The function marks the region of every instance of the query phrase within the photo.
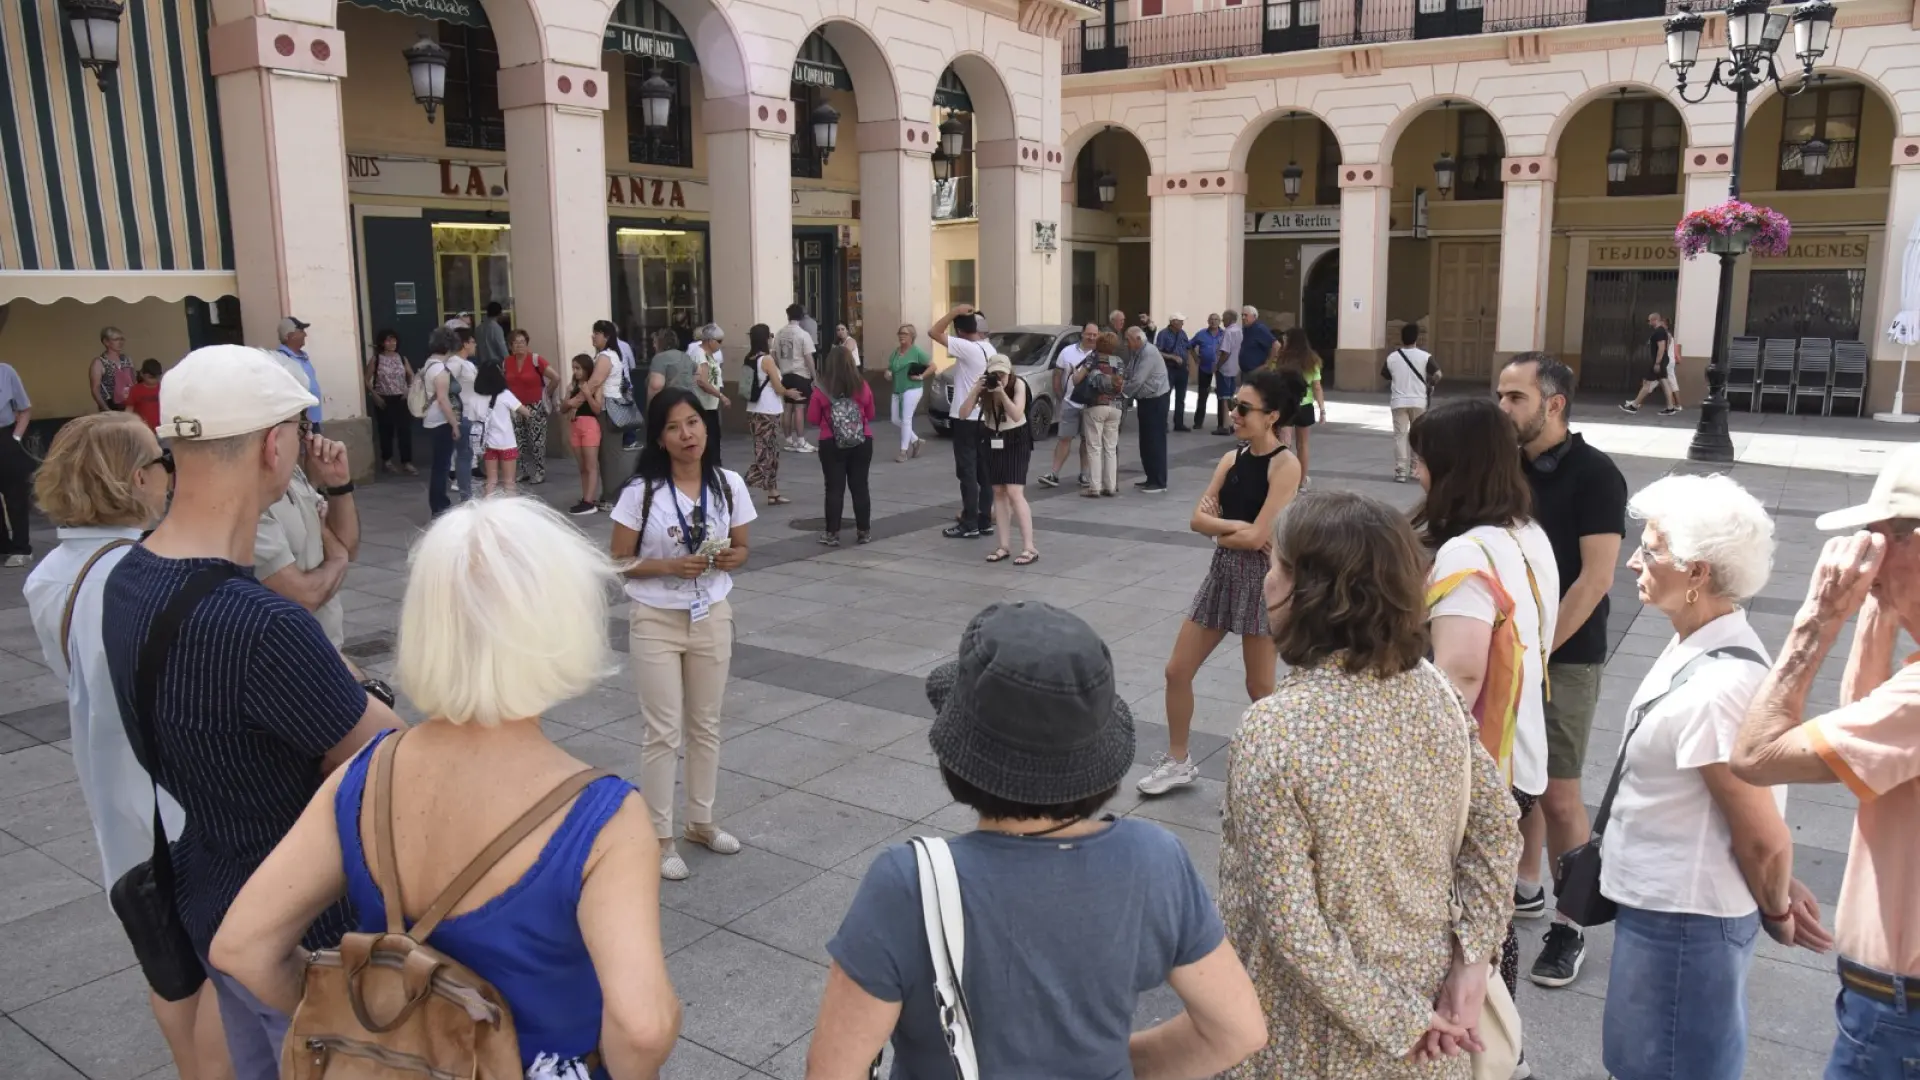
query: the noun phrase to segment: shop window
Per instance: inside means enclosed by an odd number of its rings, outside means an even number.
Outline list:
[[[975,171],[974,130],[972,114],[964,111],[935,109],[936,137],[939,124],[952,117],[964,126],[963,152],[953,164],[952,178],[944,183],[936,182],[934,216],[936,220],[970,219],[976,217],[975,194],[976,190]]]
[[[691,91],[687,65],[628,56],[625,60],[627,134],[629,161],[633,163],[686,168],[693,167],[691,128]],[[645,124],[640,90],[646,80],[657,73],[672,87],[673,97],[665,129],[651,133]]]
[[[1607,150],[1622,149],[1628,154],[1627,177],[1619,181],[1609,180],[1607,193],[1611,196],[1671,195],[1677,193],[1683,140],[1682,120],[1676,109],[1665,100],[1654,98],[1626,98],[1614,102],[1612,118],[1612,142]]]
[[[1342,162],[1341,149],[1336,134],[1324,123],[1317,123],[1320,132],[1314,198],[1314,205],[1340,205],[1341,193],[1339,185],[1339,173]]]
[[[972,305],[976,303],[975,271],[975,260],[949,260],[946,264],[948,303],[949,307],[964,304]]]
[[[437,292],[440,304],[439,321],[444,322],[458,315],[480,315],[492,301],[502,303],[511,324],[512,306],[509,231],[506,225],[439,223],[432,226]]]
[[[1864,90],[1859,85],[1816,86],[1792,97],[1785,98],[1777,182],[1778,190],[1843,189],[1855,187],[1859,132]],[[1828,161],[1820,176],[1806,176],[1802,169],[1801,146],[1816,138],[1828,144]]]
[[[644,342],[653,331],[672,328],[685,340],[710,318],[707,283],[706,236],[702,231],[641,228],[618,228],[615,233],[615,257],[612,269],[615,319],[624,337],[633,342]]]
[[[1502,197],[1502,183],[1499,170],[1504,154],[1504,141],[1498,125],[1488,113],[1479,109],[1469,109],[1459,114],[1457,167],[1453,197],[1457,201],[1498,200]]]
[[[1860,340],[1866,273],[1864,268],[1841,269],[1757,270],[1751,272],[1745,334],[1765,338],[1827,337],[1836,340]]]
[[[450,147],[496,150],[505,150],[504,120],[498,97],[499,56],[496,43],[490,28],[469,27],[443,22],[439,24],[439,42],[449,53],[445,81],[444,123],[446,145]]]

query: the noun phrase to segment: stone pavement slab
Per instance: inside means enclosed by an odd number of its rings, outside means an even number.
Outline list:
[[[782,487],[794,504],[761,508],[750,569],[735,579],[736,652],[724,710],[719,816],[746,849],[726,858],[688,844],[689,881],[663,883],[661,924],[671,975],[686,1005],[682,1038],[665,1075],[676,1078],[800,1077],[825,971],[825,946],[873,857],[910,836],[965,831],[972,816],[948,799],[924,739],[933,713],[924,696],[923,675],[952,654],[961,630],[977,609],[997,600],[1044,599],[1075,610],[1105,637],[1115,658],[1120,692],[1136,713],[1139,760],[1109,810],[1159,821],[1186,845],[1207,882],[1216,883],[1225,745],[1248,701],[1239,649],[1221,647],[1198,677],[1194,747],[1203,779],[1162,799],[1143,801],[1130,786],[1164,742],[1164,663],[1210,552],[1186,526],[1195,498],[1228,441],[1201,435],[1172,436],[1172,492],[1146,497],[1131,488],[1139,474],[1130,419],[1122,450],[1122,498],[1082,501],[1073,487],[1028,490],[1043,559],[1029,568],[983,562],[989,544],[940,538],[957,500],[946,443],[931,439],[920,459],[874,464],[875,543],[829,550],[814,543],[822,487],[817,463],[793,454],[782,460]],[[159,1080],[172,1074],[129,951],[100,891],[92,834],[69,754],[62,691],[46,672],[19,593],[22,571],[0,571],[0,1060],[7,1080]],[[1753,623],[1777,648],[1823,538],[1811,526],[1818,513],[1864,498],[1896,432],[1868,423],[1735,415],[1736,476],[1777,514],[1776,576],[1752,605]],[[1818,1075],[1831,1034],[1832,975],[1825,959],[1762,943],[1749,985],[1753,1033],[1747,1076],[1759,1080],[1805,1080]],[[362,487],[363,550],[345,591],[351,655],[374,672],[389,673],[408,546],[427,519],[421,481],[386,479]],[[1612,931],[1595,929],[1583,978],[1559,992],[1521,984],[1530,1060],[1548,1080],[1602,1080],[1599,1033]],[[1384,402],[1340,395],[1312,439],[1312,475],[1317,486],[1360,490],[1411,508],[1418,489],[1394,484]],[[1627,698],[1672,633],[1657,612],[1642,610],[1624,573],[1613,591],[1609,662],[1587,766],[1588,798],[1596,798],[1618,742]],[[551,711],[551,734],[582,759],[633,778],[639,771],[639,705],[624,661],[625,613],[616,611],[608,630],[623,663],[595,692]],[[1788,802],[1798,872],[1829,906],[1837,893],[1855,801],[1842,787],[1795,787]],[[1582,403],[1576,426],[1615,457],[1633,488],[1680,468],[1691,424],[1601,411]],[[1180,1003],[1164,986],[1142,998],[1136,1021],[1144,1026],[1177,1013]],[[561,504],[576,490],[570,467],[557,462],[546,487],[524,489]],[[1843,655],[1832,657],[1815,687],[1816,708],[1835,701]],[[1532,962],[1545,922],[1521,923],[1524,962]],[[604,514],[576,520],[600,543],[611,531]],[[725,442],[726,460],[743,463],[751,451],[739,436]],[[37,522],[36,543],[51,544],[52,532]]]

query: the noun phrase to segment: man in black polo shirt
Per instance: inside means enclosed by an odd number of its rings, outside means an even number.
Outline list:
[[[1524,854],[1515,897],[1516,916],[1536,919],[1545,913],[1545,896],[1538,882],[1542,840],[1552,869],[1564,852],[1589,840],[1589,824],[1579,785],[1607,650],[1608,591],[1613,582],[1625,528],[1628,493],[1624,477],[1610,459],[1567,428],[1575,375],[1572,370],[1545,352],[1525,352],[1508,361],[1498,378],[1499,405],[1516,426],[1534,499],[1534,515],[1552,542],[1562,593],[1548,666],[1549,699],[1545,707],[1549,782],[1535,809],[1522,820]],[[1585,956],[1582,930],[1556,913],[1529,978],[1543,987],[1561,987],[1575,981]]]

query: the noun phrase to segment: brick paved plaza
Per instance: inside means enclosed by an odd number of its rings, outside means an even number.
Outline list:
[[[979,607],[999,599],[1043,599],[1076,610],[1107,638],[1138,721],[1140,761],[1164,744],[1161,668],[1211,552],[1185,523],[1224,438],[1172,435],[1173,491],[1160,497],[1131,494],[1138,463],[1128,436],[1120,500],[1082,501],[1073,487],[1030,490],[1043,560],[1027,569],[983,563],[989,543],[940,538],[957,498],[946,443],[930,439],[921,458],[898,466],[880,451],[873,470],[875,543],[830,551],[815,545],[820,470],[811,456],[786,455],[782,488],[795,504],[767,510],[753,528],[753,557],[734,594],[738,636],[725,712],[719,818],[746,846],[731,858],[682,844],[694,877],[662,886],[662,924],[673,982],[686,1007],[681,1041],[665,1072],[676,1080],[799,1079],[825,969],[825,945],[873,854],[914,834],[967,829],[971,817],[948,801],[924,739],[930,719],[921,677],[952,653],[960,629]],[[145,1003],[146,989],[97,881],[99,861],[67,746],[65,690],[46,673],[20,591],[24,571],[0,573],[0,1073],[13,1080],[163,1080],[174,1073]],[[1896,430],[1868,423],[1736,418],[1737,476],[1775,512],[1780,543],[1773,582],[1752,603],[1753,622],[1771,649],[1779,646],[1820,545],[1812,517],[1863,498]],[[1747,1075],[1758,1080],[1816,1077],[1832,1036],[1833,976],[1826,960],[1762,940],[1750,983],[1753,1039]],[[388,671],[409,540],[427,517],[421,481],[370,484],[361,495],[364,541],[345,594],[350,653],[377,673]],[[1182,838],[1210,883],[1217,871],[1224,746],[1245,706],[1238,648],[1222,648],[1198,678],[1194,744],[1204,780],[1144,805],[1127,782],[1112,811],[1154,818]],[[1599,1034],[1612,934],[1595,930],[1579,982],[1552,993],[1521,983],[1529,1058],[1548,1080],[1600,1080]],[[1670,635],[1663,617],[1641,609],[1625,573],[1614,586],[1610,657],[1587,767],[1588,801],[1596,801],[1612,762],[1629,696]],[[1384,407],[1337,400],[1311,446],[1314,482],[1413,504],[1418,488],[1393,485]],[[637,701],[624,672],[588,697],[554,710],[549,730],[578,757],[634,778],[639,764]],[[1788,809],[1798,874],[1829,907],[1837,894],[1854,804],[1841,786],[1794,789]],[[1613,454],[1635,489],[1682,464],[1693,414],[1667,421],[1604,415],[1591,404],[1576,412],[1576,427]],[[561,505],[578,496],[570,467],[534,491]],[[1164,1019],[1178,1004],[1164,988],[1142,1000],[1140,1023]],[[1816,705],[1832,704],[1844,656],[1835,654],[1816,689]],[[1538,947],[1542,923],[1522,923],[1526,966]],[[738,434],[725,445],[729,462],[744,464],[749,448]],[[623,610],[609,629],[616,649],[627,642]],[[585,524],[604,543],[611,524],[598,515]],[[53,542],[51,529],[36,529],[41,551]]]

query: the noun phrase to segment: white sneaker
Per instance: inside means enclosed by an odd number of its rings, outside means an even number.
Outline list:
[[[6,557],[3,564],[7,568],[22,568],[30,566],[32,562],[32,556],[24,554],[14,554]]]
[[[1163,794],[1175,787],[1190,784],[1198,775],[1197,767],[1191,762],[1190,756],[1184,760],[1174,760],[1164,753],[1156,756],[1152,770],[1136,783],[1137,790],[1144,795],[1155,796]]]
[[[662,879],[672,881],[686,880],[690,875],[690,868],[670,843],[663,848],[660,870]]]
[[[802,453],[817,453],[817,446],[810,442],[803,440],[795,448]]]

